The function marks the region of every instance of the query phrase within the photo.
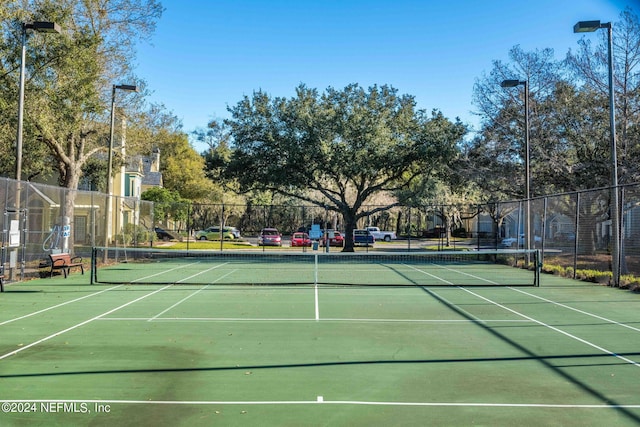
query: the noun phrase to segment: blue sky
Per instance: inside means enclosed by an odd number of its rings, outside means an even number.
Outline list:
[[[163,104],[182,120],[186,132],[205,127],[212,118],[229,118],[228,108],[259,88],[273,96],[292,97],[300,82],[324,92],[327,87],[342,88],[353,82],[365,87],[389,84],[401,93],[415,96],[419,108],[427,110],[437,109],[452,120],[458,117],[464,122],[477,127],[477,119],[473,116],[472,91],[475,80],[491,70],[493,60],[507,60],[509,49],[518,44],[526,51],[553,47],[557,59],[562,59],[570,48],[576,49],[579,36],[571,30],[578,20],[618,21],[620,13],[628,6],[640,15],[640,2],[636,0],[538,0],[534,1],[478,0],[441,1],[425,0],[380,1],[376,0],[161,0],[165,10],[152,39],[138,45],[136,74],[147,82],[152,94],[149,101]]]

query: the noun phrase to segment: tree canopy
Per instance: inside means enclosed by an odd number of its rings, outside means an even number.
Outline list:
[[[163,10],[157,1],[129,0],[88,1],[78,0],[54,1],[45,0],[37,2],[17,2],[5,7],[9,19],[3,22],[0,49],[5,54],[0,64],[5,72],[0,83],[0,97],[9,102],[0,106],[7,110],[0,121],[9,120],[8,126],[13,128],[17,99],[14,94],[17,83],[21,43],[22,22],[53,21],[61,27],[61,33],[44,35],[29,31],[28,35],[25,116],[24,149],[30,156],[25,156],[24,169],[27,176],[38,171],[47,171],[46,162],[55,168],[61,185],[73,189],[77,188],[83,165],[97,152],[105,150],[108,133],[107,116],[112,84],[123,78],[135,80],[132,74],[132,62],[135,57],[133,46],[136,41],[150,36]],[[10,143],[11,139],[4,139],[1,143]]]
[[[226,168],[227,175],[238,181],[241,191],[268,190],[295,197],[342,214],[345,222],[346,250],[352,250],[352,231],[358,219],[389,208],[403,201],[374,206],[376,196],[399,191],[425,175],[438,174],[457,154],[457,146],[467,129],[459,122],[452,123],[435,110],[431,115],[417,109],[414,97],[400,94],[391,86],[373,86],[366,90],[353,83],[342,90],[329,88],[322,94],[301,84],[292,99],[274,98],[260,91],[246,97],[230,110],[232,118],[227,121],[234,143],[232,156]]]
[[[523,108],[523,88],[505,89],[500,87],[500,81],[507,79],[527,80],[529,89],[531,192],[534,196],[608,186],[611,181],[607,33],[602,31],[596,34],[576,36],[577,51],[569,51],[564,60],[555,59],[551,49],[526,52],[516,45],[509,53],[509,62],[494,61],[492,71],[476,80],[473,97],[482,121],[482,127],[474,139],[468,143],[465,150],[470,180],[474,180],[483,190],[483,197],[487,200],[522,198],[524,194],[524,154],[525,116]],[[621,184],[635,182],[640,178],[640,168],[636,160],[640,151],[638,119],[640,100],[638,96],[640,85],[640,21],[628,8],[622,13],[620,22],[613,23],[615,105],[619,178]]]

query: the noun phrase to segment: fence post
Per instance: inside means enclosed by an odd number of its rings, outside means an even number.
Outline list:
[[[577,192],[576,195],[576,206],[574,226],[575,231],[574,246],[573,274],[573,279],[576,279],[577,275],[576,273],[577,269],[578,257],[579,242],[578,235],[579,237],[580,219],[580,209],[581,193]]]
[[[619,269],[619,274],[622,275],[628,273],[626,261],[625,250],[625,217],[624,213],[625,195],[625,187],[620,187],[620,210],[618,218],[619,218],[620,231],[619,240],[619,263],[618,261]],[[618,276],[618,285],[620,279]]]
[[[545,247],[547,231],[547,218],[548,202],[548,198],[546,195],[543,199],[543,208],[541,242],[541,249],[540,259],[539,261],[542,265],[544,262]]]
[[[481,243],[480,240],[480,225],[481,207],[479,203],[477,206],[476,226],[476,234],[477,246],[477,250],[480,250]]]

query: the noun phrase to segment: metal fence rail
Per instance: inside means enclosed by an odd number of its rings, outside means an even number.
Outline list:
[[[612,271],[611,244],[613,240],[610,213],[610,188],[590,190],[532,198],[527,205],[527,200],[503,201],[494,203],[446,205],[435,204],[416,207],[400,206],[360,219],[357,227],[372,225],[397,233],[399,239],[382,248],[407,250],[464,248],[477,249],[539,249],[543,256],[543,264],[564,269],[564,273],[576,277],[589,271],[607,273]],[[161,211],[170,216],[179,217],[178,212],[188,212],[183,221],[174,223],[173,233],[181,230],[184,237],[192,236],[197,231],[213,225],[237,227],[246,239],[251,240],[265,227],[275,227],[286,235],[315,224],[331,229],[345,230],[343,219],[336,213],[319,206],[277,205],[198,204],[187,206],[165,206]],[[640,276],[640,212],[637,208],[640,203],[640,184],[620,186],[621,213],[620,258],[621,274]],[[378,206],[364,206],[370,211]],[[607,274],[602,274],[603,280],[607,280]]]
[[[89,259],[92,247],[98,245],[114,245],[135,244],[139,241],[147,241],[153,228],[153,204],[139,199],[113,196],[110,198],[103,193],[68,189],[49,185],[0,178],[0,204],[3,214],[2,253],[2,271],[8,280],[19,280],[39,276],[48,269],[49,254],[60,252],[70,253]],[[110,201],[112,205],[111,231],[107,225],[107,206]]]
[[[345,225],[340,215],[324,207],[292,204],[269,205],[239,204],[156,204],[136,198],[111,196],[91,191],[74,191],[59,187],[0,178],[0,206],[4,212],[1,256],[2,272],[9,281],[39,276],[47,267],[49,253],[68,252],[89,259],[92,247],[128,247],[157,245],[161,238],[194,242],[196,232],[211,226],[234,227],[241,231],[242,240],[255,244],[261,228],[276,227],[283,233],[285,247],[292,232],[318,224],[323,228],[344,231]],[[454,249],[540,249],[544,266],[555,266],[578,278],[585,270],[610,273],[612,269],[611,244],[613,240],[610,213],[610,188],[604,188],[533,198],[528,203],[524,200],[477,204],[400,206],[360,219],[358,227],[371,225],[396,232],[398,240],[376,244],[379,248],[391,250]],[[621,203],[620,274],[640,276],[640,184],[619,187],[619,199]],[[111,203],[111,224],[106,218]],[[168,234],[158,234],[158,228]],[[376,206],[366,206],[371,211]]]

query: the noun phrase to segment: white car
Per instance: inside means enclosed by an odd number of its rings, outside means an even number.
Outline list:
[[[220,240],[220,226],[213,226],[206,229],[197,232],[195,236],[197,240]],[[234,227],[224,227],[222,235],[225,240],[231,240],[240,238],[240,232]]]
[[[506,248],[510,248],[520,246],[524,246],[525,238],[524,234],[520,234],[519,238],[517,240],[515,237],[511,237],[505,238],[501,241],[500,246],[501,247]],[[543,240],[540,236],[534,236],[534,242],[539,243]]]
[[[519,243],[515,237],[510,237],[508,238],[504,238],[500,243],[500,247],[507,248],[511,248],[520,244],[523,243],[523,238],[519,239]]]

